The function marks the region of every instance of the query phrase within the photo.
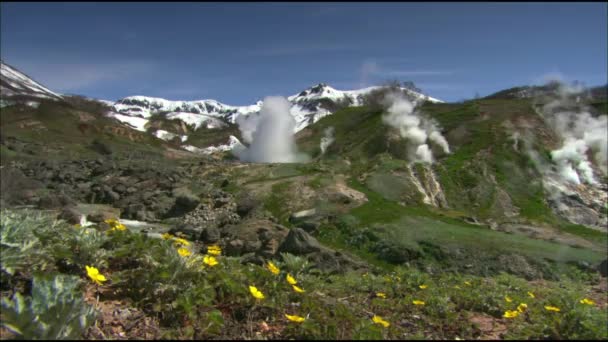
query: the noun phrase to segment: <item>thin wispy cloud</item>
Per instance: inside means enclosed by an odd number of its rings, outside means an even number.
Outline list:
[[[363,62],[359,68],[360,82],[359,86],[361,87],[368,86],[372,78],[383,78],[412,77],[435,76],[446,76],[454,74],[455,70],[439,70],[419,69],[421,70],[407,69],[387,68],[383,65],[389,62],[381,63],[375,59],[370,59]],[[398,61],[398,59],[394,59],[394,63]]]
[[[348,51],[360,49],[361,45],[345,45],[330,43],[314,43],[312,44],[284,45],[285,46],[270,46],[266,48],[260,48],[253,50],[246,51],[244,54],[250,56],[270,57],[279,56],[284,56],[300,54],[307,54],[325,52]]]
[[[140,76],[147,74],[155,69],[155,64],[148,61],[136,61],[130,60],[128,61],[105,63],[72,63],[60,62],[62,63],[20,61],[16,66],[22,70],[27,70],[27,74],[51,89],[61,92],[74,92],[112,82],[129,81]]]
[[[453,71],[439,70],[381,70],[378,74],[386,76],[435,76],[450,75],[454,73]]]

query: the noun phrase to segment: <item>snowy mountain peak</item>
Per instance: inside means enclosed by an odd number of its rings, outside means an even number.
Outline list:
[[[0,93],[4,99],[5,98],[20,96],[24,96],[48,99],[56,100],[60,100],[62,97],[58,94],[41,85],[28,76],[0,60]]]

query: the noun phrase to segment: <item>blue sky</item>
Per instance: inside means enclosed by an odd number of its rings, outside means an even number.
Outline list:
[[[381,84],[387,80],[413,81],[429,95],[448,101],[456,101],[479,94],[483,96],[508,87],[542,82],[549,75],[559,75],[566,81],[579,80],[588,85],[607,84],[608,7],[606,3],[164,3],[11,3],[1,2],[0,58],[53,90],[111,100],[133,95],[147,95],[177,100],[214,99],[228,104],[246,105],[269,95],[291,95],[321,81],[343,90]]]

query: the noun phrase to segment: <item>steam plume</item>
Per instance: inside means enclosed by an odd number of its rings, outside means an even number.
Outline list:
[[[320,144],[321,154],[324,154],[327,149],[334,141],[334,127],[332,126],[333,127],[329,127],[324,130],[324,137],[321,138]]]
[[[407,139],[413,146],[408,149],[408,158],[413,162],[433,163],[433,157],[432,150],[427,142],[431,142],[439,146],[446,153],[450,153],[449,145],[447,141],[441,134],[436,123],[430,119],[422,116],[415,109],[415,103],[412,103],[401,94],[397,93],[390,93],[385,97],[385,101],[388,106],[388,113],[382,117],[384,123],[399,130],[400,136]]]
[[[245,117],[240,117],[236,120],[242,135],[244,141],[250,144],[249,147],[235,150],[234,152],[242,161],[253,162],[288,163],[293,162],[303,162],[309,159],[308,155],[298,153],[293,134],[295,125],[295,121],[289,112],[290,104],[284,97],[266,97],[259,114]]]
[[[564,179],[579,185],[583,181],[590,184],[596,183],[591,162],[587,156],[591,153],[598,167],[605,176],[608,172],[608,116],[604,115],[593,117],[587,108],[580,104],[582,88],[580,86],[572,87],[560,84],[557,90],[557,96],[546,103],[540,112],[541,116],[561,139],[562,143],[561,147],[551,152],[552,158],[558,166],[558,171]]]

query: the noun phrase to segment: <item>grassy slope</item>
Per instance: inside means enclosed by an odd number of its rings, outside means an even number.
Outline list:
[[[358,220],[358,228],[383,225],[392,234],[384,234],[383,239],[418,249],[417,242],[426,242],[445,247],[463,246],[471,251],[482,250],[491,254],[514,253],[532,258],[539,258],[558,261],[579,260],[595,263],[606,257],[605,253],[600,253],[533,239],[523,236],[503,233],[469,225],[460,220],[449,218],[468,215],[487,218],[501,219],[502,213],[493,208],[497,186],[509,194],[514,205],[520,209],[520,217],[530,223],[544,223],[587,239],[600,248],[608,242],[607,234],[563,222],[554,216],[545,202],[542,184],[531,184],[529,180],[539,177],[527,156],[514,150],[502,123],[518,116],[534,116],[529,100],[483,100],[461,104],[426,104],[422,109],[440,123],[453,151],[450,155],[440,157],[434,167],[452,209],[443,211],[415,204],[404,207],[397,203],[409,189],[391,172],[404,169],[405,163],[386,145],[385,128],[381,120],[381,112],[371,112],[364,107],[346,109],[324,118],[300,133],[298,142],[300,147],[311,154],[318,153],[318,144],[326,127],[335,127],[336,141],[329,148],[321,163],[338,165],[338,156],[350,158],[352,165],[346,172],[352,177],[351,186],[365,193],[371,201],[350,212]],[[328,227],[321,235],[322,241],[339,248],[348,249],[349,236],[341,236]],[[363,173],[371,173],[365,185],[353,180]],[[489,182],[482,167],[492,174],[496,182]],[[360,255],[369,260],[374,256],[363,250]],[[475,187],[484,191],[472,192]],[[485,153],[485,157],[479,158],[479,153]]]
[[[23,141],[38,143],[45,147],[44,158],[94,158],[100,155],[89,147],[96,140],[105,144],[115,153],[121,155],[136,154],[140,156],[160,157],[166,145],[163,141],[145,133],[126,128],[113,120],[98,113],[91,113],[83,112],[66,103],[42,101],[38,109],[20,105],[3,108],[1,116],[2,120],[0,130],[3,137],[13,136]],[[79,119],[80,114],[94,120],[84,122]],[[78,130],[80,124],[86,125],[85,131]],[[33,126],[23,126],[24,123],[37,123]]]

